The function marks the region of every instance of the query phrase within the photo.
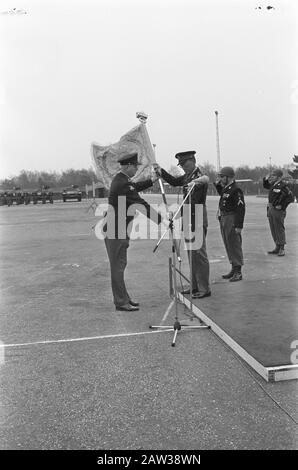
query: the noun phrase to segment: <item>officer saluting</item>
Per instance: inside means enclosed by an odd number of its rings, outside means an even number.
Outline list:
[[[284,256],[285,252],[284,247],[286,243],[284,220],[286,216],[286,208],[294,199],[293,194],[286,183],[282,179],[283,173],[280,169],[275,169],[270,174],[263,178],[263,186],[265,189],[269,189],[268,198],[267,214],[272,237],[276,246],[272,251],[268,251],[268,254],[276,254],[279,256]]]
[[[158,225],[161,221],[161,215],[154,210],[146,201],[139,196],[138,192],[146,189],[153,185],[154,178],[138,182],[132,182],[131,178],[136,174],[139,163],[138,163],[138,153],[128,153],[117,159],[121,166],[120,172],[116,175],[112,181],[108,201],[109,205],[107,215],[107,222],[104,228],[106,234],[105,239],[105,243],[110,263],[112,289],[116,310],[125,311],[134,311],[139,310],[139,303],[132,301],[127,291],[124,280],[124,273],[127,263],[127,250],[129,246],[129,238],[135,211],[131,208],[134,204],[145,208],[147,218],[151,217]]]
[[[220,224],[221,234],[229,260],[231,264],[231,270],[229,273],[222,276],[225,279],[229,279],[231,283],[242,280],[241,268],[243,264],[242,239],[241,234],[245,213],[245,205],[243,191],[237,185],[235,181],[235,174],[233,168],[227,166],[222,168],[219,173],[216,181],[214,184],[220,196],[218,217]]]

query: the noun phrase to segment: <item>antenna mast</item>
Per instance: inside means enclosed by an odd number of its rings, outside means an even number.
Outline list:
[[[215,111],[216,123],[216,133],[217,151],[217,171],[221,170],[220,169],[220,153],[219,138],[219,134],[218,117],[218,111]]]

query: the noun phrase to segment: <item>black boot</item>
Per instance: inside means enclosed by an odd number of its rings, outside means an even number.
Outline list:
[[[181,291],[181,294],[185,295],[186,294],[190,294],[190,288],[186,288],[186,289]],[[198,290],[196,289],[192,289],[192,294],[194,294],[198,292]]]
[[[285,256],[285,254],[284,245],[279,245],[278,257],[279,256]]]
[[[223,280],[224,279],[228,279],[232,278],[234,273],[235,268],[236,267],[232,266],[230,272],[226,274],[222,275]]]
[[[242,280],[241,266],[235,266],[234,270],[234,274],[233,275],[229,280],[229,282],[236,282]]]
[[[278,254],[280,249],[280,246],[278,245],[276,245],[275,249],[274,249],[270,251],[268,251],[268,254]]]

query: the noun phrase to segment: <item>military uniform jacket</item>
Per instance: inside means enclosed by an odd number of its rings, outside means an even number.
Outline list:
[[[196,167],[194,171],[189,175],[185,174],[177,177],[175,177],[170,174],[163,169],[161,169],[161,175],[164,180],[168,183],[173,186],[183,186],[183,197],[185,198],[189,190],[187,185],[193,180],[203,175],[199,167]],[[197,185],[196,184],[191,193],[190,201],[186,201],[186,204],[191,204],[191,215],[192,231],[196,230],[194,226],[195,222],[195,204],[201,204],[205,206],[208,187],[208,183]]]
[[[269,189],[268,198],[268,202],[272,204],[273,207],[280,205],[282,210],[286,210],[287,206],[295,199],[292,192],[288,186],[284,181],[280,180],[272,184],[270,184],[268,180],[265,176],[263,179],[263,186],[265,189]]]
[[[184,198],[185,198],[189,189],[187,185],[193,180],[203,175],[197,166],[190,176],[186,174],[176,177],[172,176],[163,169],[161,169],[161,175],[164,180],[168,183],[173,186],[183,186],[183,194]],[[191,194],[191,204],[206,204],[206,199],[208,184],[205,184],[201,184],[195,186]]]
[[[133,205],[142,205],[145,209],[145,214],[149,219],[150,217],[157,223],[161,223],[161,215],[154,210],[145,200],[141,198],[138,192],[146,189],[152,186],[152,180],[150,179],[139,182],[132,182],[128,176],[121,172],[119,172],[112,181],[108,199],[109,207],[107,215],[107,222],[103,229],[109,235],[110,224],[115,224],[115,239],[122,239],[129,238],[129,234],[127,231],[128,225],[134,220],[134,213],[130,213],[129,208]]]
[[[235,218],[234,223],[235,228],[243,228],[243,225],[245,213],[245,205],[243,191],[237,185],[235,181],[232,181],[231,183],[223,188],[220,184],[214,184],[220,196],[219,207],[220,215],[235,214]]]

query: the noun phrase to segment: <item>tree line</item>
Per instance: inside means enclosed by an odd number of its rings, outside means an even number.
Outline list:
[[[235,168],[236,179],[251,179],[255,183],[261,183],[264,177],[271,171],[278,168],[282,170],[285,178],[292,177],[291,170],[290,172],[291,165],[287,165],[283,167],[273,166],[258,166],[251,168],[247,165],[243,165]],[[217,171],[213,164],[206,162],[198,165],[203,173],[208,175],[211,182],[216,181]],[[180,171],[179,167],[172,165],[169,172],[174,175],[181,175],[183,172]]]
[[[75,185],[79,187],[85,187],[85,185],[91,185],[93,181],[97,182],[98,180],[96,174],[92,168],[78,170],[70,169],[60,172],[34,171],[21,170],[19,175],[0,180],[1,189],[11,189],[18,187],[23,190],[35,188],[39,188],[46,186],[52,189]]]
[[[0,180],[1,189],[12,189],[19,186],[23,191],[30,188],[40,188],[43,186],[47,186],[52,189],[66,187],[73,185],[83,188],[87,185],[100,181],[92,167],[88,169],[79,169],[81,170],[70,169],[60,172],[35,171],[21,170],[19,175]],[[253,168],[246,166],[240,166],[235,169],[236,179],[251,179],[253,184],[261,184],[263,177],[269,173],[271,169],[278,167],[274,166],[272,167],[266,166],[257,166]],[[206,162],[199,165],[202,172],[209,176],[210,182],[214,182],[216,178],[217,172],[215,168],[212,164]],[[174,176],[182,174],[181,170],[176,166],[172,165],[168,170]],[[282,168],[285,177],[291,176],[290,165]]]

